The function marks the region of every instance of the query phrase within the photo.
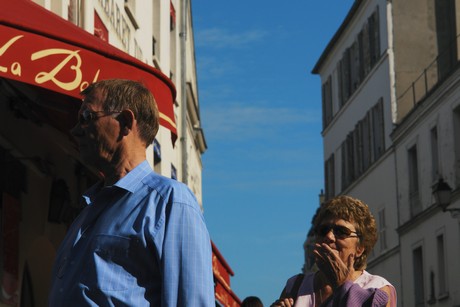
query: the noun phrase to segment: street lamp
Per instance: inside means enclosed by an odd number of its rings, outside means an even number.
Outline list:
[[[449,211],[450,212],[452,217],[456,217],[460,216],[460,208],[446,208],[450,205],[451,201],[452,193],[452,189],[441,177],[432,187],[432,193],[435,199],[436,205],[442,208],[443,212]]]

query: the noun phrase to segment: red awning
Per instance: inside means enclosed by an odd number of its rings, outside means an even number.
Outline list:
[[[241,304],[241,302],[237,295],[234,293],[230,286],[230,276],[234,276],[234,273],[218,249],[215,244],[211,240],[212,250],[212,258],[213,272],[215,284],[215,296],[216,300],[220,302],[223,306],[234,307],[239,307]]]
[[[173,140],[177,135],[173,106],[176,93],[173,82],[158,70],[140,61],[29,0],[0,0],[0,78],[11,79],[80,99],[81,90],[94,81],[113,78],[121,78],[139,81],[146,85],[152,92],[157,102],[160,113],[160,124],[173,132]]]

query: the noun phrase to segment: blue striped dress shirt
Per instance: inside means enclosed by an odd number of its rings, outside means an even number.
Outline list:
[[[192,192],[183,184],[154,173],[146,160],[119,180],[115,185],[101,188],[100,183],[92,187],[83,195],[87,205],[71,226],[57,253],[53,270],[52,283],[48,305],[55,307],[70,306],[194,306],[198,307],[215,306],[210,238],[199,206]]]

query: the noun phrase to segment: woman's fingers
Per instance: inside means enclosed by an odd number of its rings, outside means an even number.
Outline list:
[[[349,272],[353,271],[354,269],[354,265],[355,259],[354,254],[350,254],[348,258],[348,260],[347,267]]]
[[[328,245],[323,243],[324,244],[316,244],[314,252],[318,266],[334,288],[340,286],[347,280],[352,278],[354,271],[354,256],[352,253],[345,261],[341,259],[338,251],[333,249]]]

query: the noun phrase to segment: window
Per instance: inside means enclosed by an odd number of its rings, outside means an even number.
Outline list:
[[[153,144],[153,152],[154,158],[153,156],[154,167],[154,171],[159,174],[161,174],[161,162],[162,158],[161,155],[161,146],[157,139],[155,137]]]
[[[175,29],[176,25],[176,11],[172,2],[171,0],[170,2],[170,31],[173,31]]]
[[[434,127],[430,130],[431,148],[431,165],[432,181],[435,182],[438,180],[439,174],[439,162],[438,141],[438,133],[436,125],[435,127]]]
[[[419,193],[418,172],[417,149],[416,145],[413,145],[408,151],[408,160],[409,192],[410,212],[412,217],[420,212],[421,212],[421,206],[419,198]]]
[[[361,82],[359,74],[360,66],[359,60],[360,58],[358,40],[356,40],[352,45],[349,50],[350,50],[350,60],[351,64],[350,71],[351,89],[353,93],[358,87]]]
[[[372,115],[372,130],[373,144],[374,160],[376,160],[384,153],[385,149],[384,138],[385,140],[384,129],[384,125],[383,102],[382,97],[377,104],[371,109]]]
[[[177,180],[177,171],[174,165],[172,163],[171,166],[171,178],[175,180]]]
[[[155,56],[157,51],[156,50],[156,41],[155,37],[152,36],[152,55]]]
[[[366,23],[363,28],[362,32],[363,40],[363,62],[360,64],[363,66],[364,76],[367,76],[370,72],[372,68],[371,63],[370,49],[369,36],[369,25]]]
[[[133,26],[135,30],[139,29],[139,26],[136,19],[136,0],[125,0],[124,8],[127,15]]]
[[[350,47],[345,50],[340,61],[338,62],[337,67],[338,74],[339,106],[342,107],[367,76],[378,61],[380,57],[380,37],[379,14],[378,6],[373,13],[368,19]]]
[[[326,199],[330,199],[334,197],[335,195],[335,178],[334,173],[335,169],[334,162],[334,154],[333,154],[326,160],[325,167],[325,179]]]
[[[357,123],[353,131],[348,134],[346,139],[341,146],[342,172],[342,190],[346,188],[356,179],[360,176],[376,161],[384,154],[385,150],[384,118],[383,109],[383,100],[381,97],[376,105],[368,112],[364,118]]]
[[[134,56],[141,61],[145,60],[144,59],[141,47],[139,45],[136,39],[134,41]]]
[[[455,0],[440,0],[434,1],[435,5],[436,25],[436,34],[438,50],[438,69],[439,79],[442,79],[450,73],[457,61],[456,24],[456,18],[455,14],[456,10],[455,5]]]
[[[458,106],[454,111],[453,116],[454,128],[453,139],[452,141],[455,145],[455,165],[456,163],[455,169],[456,181],[455,183],[457,187],[460,186],[460,106]]]
[[[423,256],[422,251],[422,247],[420,246],[413,250],[413,277],[414,285],[415,307],[421,307],[425,306],[424,278]]]
[[[346,139],[342,144],[341,148],[342,164],[342,190],[346,189],[353,181],[355,179],[354,174],[354,170],[353,147],[353,139],[351,134],[349,134]]]
[[[333,117],[332,100],[332,91],[331,80],[331,76],[329,76],[327,80],[322,86],[322,93],[323,115],[323,129],[331,122]]]
[[[350,72],[350,52],[348,48],[344,53],[341,60],[342,65],[341,68],[341,74],[339,77],[340,83],[341,81],[342,91],[342,104],[343,106],[351,95],[351,91]]]
[[[359,83],[364,80],[365,75],[366,76],[363,63],[364,63],[364,43],[365,39],[364,38],[363,31],[362,31],[358,34],[357,41],[357,45],[359,53],[358,58],[356,64],[358,69]]]
[[[369,44],[370,62],[372,68],[376,63],[380,57],[380,46],[379,23],[379,13],[378,6],[375,12],[370,16],[368,20],[369,30],[368,35],[369,33]]]
[[[437,243],[438,268],[438,273],[439,295],[442,296],[446,295],[448,291],[447,284],[446,265],[445,258],[446,254],[445,253],[444,234],[439,234],[436,239]]]
[[[366,115],[358,124],[361,131],[362,139],[362,159],[363,169],[366,170],[371,164],[373,160],[372,161],[371,154],[371,142],[370,121],[370,113],[367,113]]]
[[[153,0],[152,3],[152,18],[151,22],[152,26],[152,52],[154,57],[157,62],[161,59],[160,45],[161,31],[162,27],[160,22],[164,18],[160,18],[163,5],[161,4],[165,2],[164,0]]]
[[[154,145],[153,149],[154,153],[154,163],[155,165],[160,162],[161,162],[161,146],[157,139],[154,139]]]
[[[342,69],[342,60],[339,60],[338,64],[337,65],[337,84],[338,96],[337,94],[338,100],[338,106],[340,110],[346,102],[346,101],[344,98],[344,93],[343,95],[344,88],[343,90]]]
[[[354,159],[353,164],[354,169],[353,172],[355,176],[354,175],[355,178],[362,174],[363,173],[362,144],[362,140],[361,129],[359,129],[359,123],[358,123],[356,128],[354,129],[352,133],[353,143],[353,155]]]
[[[386,227],[385,212],[385,208],[384,208],[379,211],[378,212],[378,224],[379,230],[378,228],[379,233],[380,251],[383,251],[387,249]]]

